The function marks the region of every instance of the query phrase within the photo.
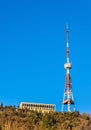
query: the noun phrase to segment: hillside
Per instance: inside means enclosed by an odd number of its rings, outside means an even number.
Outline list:
[[[23,110],[17,109],[16,111],[16,108],[11,106],[5,107],[1,106],[0,109],[0,130],[91,130],[91,116],[86,114],[79,114],[79,112],[68,113],[54,112],[47,114],[49,113],[42,114],[40,111],[39,113],[37,112],[27,110]]]

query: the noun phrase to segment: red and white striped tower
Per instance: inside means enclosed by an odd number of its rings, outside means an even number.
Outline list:
[[[69,46],[68,36],[69,30],[68,29],[68,25],[66,25],[66,53],[67,61],[64,65],[64,67],[66,70],[66,81],[65,85],[64,94],[62,105],[62,112],[66,111],[70,112],[73,111],[72,108],[75,110],[75,108],[73,107],[70,107],[73,105],[74,107],[74,101],[73,96],[72,89],[72,85],[70,73],[70,69],[72,68],[72,63],[70,62],[69,53],[70,55]]]

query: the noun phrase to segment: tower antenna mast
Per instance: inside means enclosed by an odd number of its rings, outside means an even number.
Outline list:
[[[64,93],[62,105],[62,112],[66,111],[71,112],[72,110],[72,105],[74,105],[74,101],[72,89],[72,84],[71,79],[70,70],[72,67],[72,62],[71,64],[70,59],[69,55],[70,57],[69,53],[70,55],[69,44],[69,40],[68,36],[69,32],[68,27],[68,23],[66,26],[66,59],[67,61],[64,65],[65,70],[66,68],[66,81],[64,91]],[[75,108],[74,109],[75,111]]]

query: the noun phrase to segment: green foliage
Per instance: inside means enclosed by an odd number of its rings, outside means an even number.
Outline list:
[[[38,111],[34,112],[33,111],[29,113],[30,120],[35,124],[33,125],[39,125],[39,124],[42,119],[43,114],[40,112],[36,112]]]
[[[49,114],[45,114],[43,117],[43,121],[42,119],[43,123],[43,127],[46,128],[48,128],[50,130],[55,130],[57,123],[56,125],[57,121],[55,117],[54,113],[47,113]]]
[[[80,113],[76,111],[72,113],[64,112],[66,113],[56,112],[44,113],[44,114],[40,112],[34,111],[30,111],[26,109],[16,109],[15,106],[10,106],[4,107],[2,106],[0,110],[0,130],[91,130],[91,116],[85,113],[81,115]]]
[[[85,120],[90,120],[90,118],[88,114],[84,113],[82,114],[82,118],[87,119]]]
[[[0,104],[0,109],[4,108],[3,107],[3,103]]]

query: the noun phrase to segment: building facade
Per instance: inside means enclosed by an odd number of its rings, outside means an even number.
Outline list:
[[[41,111],[43,113],[47,112],[48,113],[51,111],[56,111],[56,107],[55,104],[49,104],[35,103],[25,102],[21,102],[19,106],[20,109],[27,109],[40,112]]]

